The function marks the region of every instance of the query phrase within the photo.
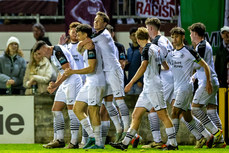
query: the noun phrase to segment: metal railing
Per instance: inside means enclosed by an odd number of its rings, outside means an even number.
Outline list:
[[[135,1],[131,0],[117,0],[115,1],[114,2],[114,12],[112,16],[112,19],[125,19],[129,18],[138,19],[144,19],[147,17],[143,17],[136,15],[136,12]],[[46,16],[37,14],[33,15],[21,15],[23,16],[17,15],[1,15],[0,13],[0,21],[1,19],[4,20],[6,19],[11,20],[36,20],[37,23],[40,23],[41,20],[63,20],[65,19],[64,12],[64,0],[59,1],[59,5],[62,5],[58,7],[56,14],[57,15],[49,16],[48,15]],[[177,21],[178,17],[176,16],[174,16],[172,20],[169,22],[172,22]]]

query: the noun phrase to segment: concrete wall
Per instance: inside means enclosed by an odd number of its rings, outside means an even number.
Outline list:
[[[44,96],[35,96],[35,142],[38,143],[45,143],[50,142],[53,138],[53,119],[51,111],[54,96],[46,95],[42,95]],[[184,125],[182,122],[177,136],[177,140],[179,144],[194,144],[195,140],[194,136],[190,133]],[[143,138],[142,143],[147,143],[151,141],[152,141],[152,137],[148,121],[147,113],[143,116],[142,121],[138,132],[142,137]],[[137,100],[138,96],[134,95],[129,95],[125,97],[126,102],[130,112],[130,114],[133,112],[134,106]],[[65,139],[66,143],[69,143],[70,139],[69,121],[67,113],[67,109],[65,108],[63,112],[64,112],[65,122],[67,123],[65,126],[65,134],[66,132]],[[111,123],[111,127],[109,132],[108,135],[108,139],[112,141],[114,141],[115,137],[115,129],[113,123]],[[161,133],[163,141],[166,142],[167,138],[166,137],[165,129],[162,123],[161,124]],[[81,129],[80,132],[80,136],[79,140],[81,140]]]

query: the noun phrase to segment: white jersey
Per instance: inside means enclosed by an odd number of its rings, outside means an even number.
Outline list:
[[[97,61],[96,65],[95,70],[94,72],[86,75],[87,76],[86,79],[86,84],[90,85],[91,86],[105,86],[105,76],[103,71],[102,62],[102,56],[100,52],[101,51],[91,50],[85,50],[84,53],[83,57],[84,59],[84,66],[86,67],[90,66],[88,64],[88,60],[91,59],[96,59]]]
[[[152,41],[152,43],[160,47],[161,51],[162,59],[162,61],[164,61],[168,53],[173,50],[173,47],[170,41],[166,37],[161,35],[157,35]]]
[[[160,69],[161,57],[160,52],[160,48],[154,44],[149,43],[143,48],[142,55],[142,61],[146,60],[148,61],[148,65],[146,71],[145,70],[143,81],[144,81],[143,92],[145,93],[154,92],[158,92],[163,90],[162,88],[162,84],[161,79],[159,73]]]
[[[73,58],[75,61],[78,67],[78,69],[80,69],[84,68],[84,64],[83,57],[77,50],[78,43],[68,43],[70,44],[62,45],[67,48],[70,53],[72,54]],[[85,82],[86,76],[84,75],[80,75],[83,81],[84,82]]]
[[[204,40],[202,41],[196,46],[196,50],[199,54],[204,60],[208,65],[210,69],[211,74],[211,78],[213,85],[219,85],[216,72],[215,71],[213,57],[213,53],[212,48],[208,42]],[[198,79],[198,83],[199,85],[207,83],[206,82],[206,77],[205,72],[203,67],[202,67],[198,69],[197,68],[196,77]]]
[[[64,71],[62,67],[62,65],[67,64],[65,63],[69,63],[72,70],[73,69],[78,69],[78,68],[70,52],[64,47],[60,45],[56,46],[54,46],[53,51],[53,53],[51,57],[51,62],[54,67],[55,68],[56,68],[58,72],[62,75],[63,75]],[[82,81],[79,75],[78,74],[74,74],[67,78],[64,82],[67,83],[77,83],[78,81],[82,82]]]
[[[173,74],[174,80],[174,88],[175,92],[178,90],[188,88],[186,87],[190,86],[190,79],[193,72],[194,66],[194,62],[198,62],[202,59],[201,58],[197,52],[191,48],[189,48],[186,46],[185,46],[179,50],[175,50],[169,53],[167,57],[167,60],[170,65],[171,70]]]
[[[106,71],[112,71],[117,69],[121,67],[121,66],[118,60],[117,55],[118,51],[116,46],[115,45],[113,40],[108,30],[106,29],[105,29],[101,31],[91,40],[94,42],[95,48],[96,50],[100,51],[102,55],[103,65],[103,70]]]

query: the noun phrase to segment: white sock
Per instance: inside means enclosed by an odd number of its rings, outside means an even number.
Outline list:
[[[222,126],[221,121],[218,115],[217,110],[218,109],[209,109],[211,110],[207,110],[207,113],[210,118],[217,127],[217,128],[222,129]],[[218,142],[224,142],[224,139],[222,134],[220,141]]]
[[[172,123],[173,123],[175,130],[176,135],[179,129],[179,119],[177,118],[173,119],[172,118]]]
[[[126,104],[125,103],[124,99],[118,99],[120,100],[116,100],[116,102],[120,110],[121,114],[121,118],[123,122],[124,127],[123,132],[127,132],[127,131],[129,128],[129,123],[130,125],[129,120],[129,110]]]
[[[61,111],[53,111],[54,119],[55,117],[56,131],[56,136],[57,140],[62,141],[64,141],[64,124],[65,126],[63,114]]]
[[[68,112],[70,120],[71,137],[71,141],[70,142],[74,145],[76,145],[78,142],[78,134],[79,130],[80,122],[74,113],[73,110],[68,110]]]
[[[81,124],[86,131],[88,133],[89,137],[94,137],[93,130],[90,123],[88,116],[87,118],[85,118],[80,121],[81,123]]]
[[[150,124],[150,128],[153,136],[154,141],[157,142],[159,142],[163,141],[161,139],[160,126],[160,122],[158,116],[156,112],[152,112],[148,114],[148,119]]]
[[[57,140],[57,136],[56,129],[57,131],[56,127],[56,124],[55,117],[53,117],[53,124],[54,132],[54,136],[53,141]],[[52,113],[54,113],[53,111]]]
[[[192,121],[194,120],[190,121],[193,123],[191,124],[185,121],[183,117],[182,116],[181,120],[186,126],[191,133],[195,136],[196,140],[200,140],[202,138],[202,134],[198,132],[195,128],[195,122]]]
[[[122,129],[120,117],[118,111],[116,107],[113,103],[114,102],[105,102],[105,106],[107,110],[112,121],[113,122],[116,129],[117,134],[118,133],[121,133],[122,131]]]
[[[88,140],[88,134],[84,128],[83,127],[82,125],[82,137],[81,144],[86,144]]]
[[[201,108],[197,107],[192,107],[192,112],[196,118],[200,120],[203,125],[213,134],[216,134],[214,133],[218,132],[218,128],[216,126],[210,119],[208,116]]]
[[[133,138],[137,132],[135,129],[128,129],[127,133],[125,137],[122,142],[124,145],[128,145]]]
[[[102,127],[101,131],[102,139],[102,145],[104,146],[106,142],[106,137],[107,137],[110,126],[110,121],[101,121],[101,125]]]
[[[178,146],[177,145],[176,137],[175,128],[173,127],[169,128],[166,128],[166,133],[168,137],[168,142],[169,140],[170,145],[174,146]]]
[[[101,133],[101,125],[97,126],[93,126],[94,135],[95,139],[95,144],[99,146],[102,146],[102,142]]]

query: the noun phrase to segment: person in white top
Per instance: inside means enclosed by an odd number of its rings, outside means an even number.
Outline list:
[[[124,139],[121,143],[111,144],[114,148],[123,150],[127,149],[129,144],[133,137],[136,133],[139,127],[141,119],[145,112],[150,110],[154,107],[159,117],[162,121],[166,129],[166,133],[169,140],[169,144],[165,150],[177,150],[178,148],[177,142],[176,140],[175,129],[168,115],[165,102],[163,97],[162,84],[161,79],[159,74],[160,66],[158,65],[161,61],[160,47],[150,43],[149,38],[148,30],[144,27],[140,27],[136,32],[136,36],[138,44],[143,48],[142,55],[142,61],[141,65],[136,73],[129,83],[125,86],[125,92],[128,92],[136,81],[144,74],[144,81],[143,90],[138,99],[133,112],[131,125]]]
[[[84,67],[83,55],[79,52],[78,51],[77,49],[78,41],[76,34],[76,27],[81,24],[78,22],[73,22],[69,25],[69,29],[68,32],[70,40],[69,39],[70,43],[66,42],[66,37],[64,33],[60,38],[59,44],[61,44],[68,49],[68,50],[72,55],[79,69],[85,68]],[[83,83],[84,84],[86,77],[86,76],[82,74],[83,75],[80,75],[82,79]]]
[[[62,111],[65,107],[66,103],[70,120],[71,136],[71,142],[67,148],[78,148],[77,138],[78,133],[79,121],[72,110],[75,99],[82,85],[82,81],[79,75],[75,74],[67,78],[64,74],[64,70],[68,68],[77,69],[78,68],[72,56],[68,50],[64,47],[59,45],[55,46],[49,46],[43,41],[38,41],[33,48],[33,51],[42,56],[42,57],[46,57],[51,60],[51,63],[53,66],[59,73],[58,77],[56,82],[51,82],[47,89],[50,94],[54,92],[58,87],[58,89],[55,95],[54,103],[52,109],[53,114],[54,118],[54,141],[42,146],[45,148],[60,148],[65,147],[64,136],[64,119]]]
[[[90,49],[92,50],[85,50],[83,55],[85,63],[85,68],[77,70],[69,69],[65,70],[65,74],[69,76],[73,74],[87,74],[86,78],[86,82],[80,91],[76,99],[76,103],[74,106],[74,111],[81,123],[83,127],[89,135],[89,141],[85,144],[84,149],[103,149],[102,140],[100,133],[101,131],[100,108],[104,91],[105,93],[105,77],[102,66],[102,58],[100,50]],[[78,40],[82,41],[91,36],[92,32],[92,28],[88,25],[84,24],[80,24],[76,29]],[[84,49],[79,41],[79,46],[81,50]],[[88,110],[89,117],[88,119],[87,111]],[[91,120],[92,129],[90,125]],[[90,122],[89,120],[90,117]]]
[[[145,22],[146,28],[148,29],[151,40],[151,42],[159,47],[160,46],[162,63],[159,64],[163,64],[168,53],[173,50],[173,47],[171,43],[165,36],[161,35],[160,29],[161,23],[159,19],[157,18],[147,18]],[[154,142],[150,143],[149,145],[143,146],[141,147],[144,148],[155,148],[160,149],[163,145],[161,137],[160,128],[160,124],[158,116],[153,107],[152,109],[148,115],[148,119],[151,126],[150,126],[152,133]],[[162,68],[160,71],[161,81],[162,79],[163,90],[165,101],[172,104],[173,103],[175,98],[173,93],[174,91],[173,80],[173,76],[170,70],[168,68],[167,70]]]
[[[124,97],[124,89],[123,72],[116,53],[118,52],[113,40],[108,30],[106,29],[105,28],[109,21],[109,18],[105,13],[101,12],[97,12],[94,21],[94,28],[96,31],[94,35],[93,34],[92,39],[88,39],[83,42],[86,43],[90,41],[93,41],[95,49],[101,51],[103,64],[103,70],[105,73],[106,83],[106,87],[105,100],[105,104],[106,108],[107,108],[112,105],[113,97],[114,97],[117,104],[120,110],[121,114],[121,118],[123,122],[124,128],[122,134],[122,128],[118,122],[118,120],[116,126],[117,136],[115,142],[117,142],[123,139],[129,127],[129,111],[127,105],[125,104]],[[114,120],[113,121],[115,124]]]
[[[211,85],[212,83],[213,90],[210,94],[206,92],[205,87],[209,83],[205,75],[204,76],[204,72],[203,68],[201,68],[197,69],[195,74],[193,78],[199,79],[198,80],[198,89],[197,89],[193,99],[192,108],[192,112],[204,125],[214,136],[214,143],[213,147],[221,148],[225,148],[226,147],[226,143],[224,141],[222,134],[222,127],[220,119],[217,112],[217,94],[219,86],[217,75],[214,69],[213,54],[212,48],[209,43],[205,40],[204,41],[204,37],[206,29],[205,25],[202,23],[194,23],[188,28],[191,34],[190,35],[192,43],[195,46],[196,50],[209,66],[211,74],[210,81]],[[205,107],[207,108],[207,113],[206,113],[201,109]]]
[[[195,136],[198,135],[197,141],[198,139],[200,144],[198,148],[202,148],[206,142],[208,148],[211,148],[213,143],[213,136],[201,125],[199,120],[192,116],[190,109],[191,107],[191,103],[193,95],[192,90],[192,84],[190,81],[191,76],[193,72],[195,62],[204,68],[205,74],[208,80],[210,81],[210,71],[208,66],[205,61],[201,58],[197,52],[191,48],[184,45],[185,32],[184,28],[176,27],[170,31],[172,40],[175,46],[175,50],[169,53],[166,60],[170,63],[170,68],[173,74],[174,78],[174,86],[175,102],[173,105],[172,116],[172,120],[175,127],[177,133],[179,126],[179,120],[182,116],[186,123],[193,127],[191,131]],[[210,83],[209,81],[205,89],[209,93],[213,92],[212,91],[212,87]],[[203,135],[206,138],[202,138],[202,133]]]

